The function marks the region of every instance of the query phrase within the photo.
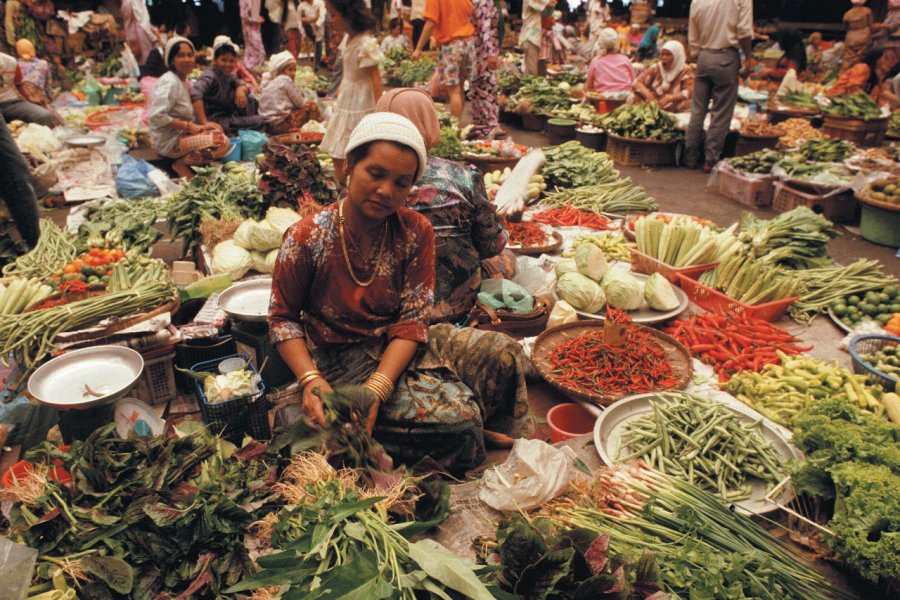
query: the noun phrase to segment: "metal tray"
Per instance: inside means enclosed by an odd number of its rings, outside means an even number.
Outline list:
[[[134,384],[141,375],[144,364],[141,354],[132,349],[120,346],[104,345],[71,351],[49,361],[37,369],[28,381],[28,392],[40,402],[60,410],[79,409],[111,403],[124,395]]]
[[[828,315],[832,321],[838,328],[847,333],[852,333],[853,330],[840,320],[840,319],[833,311],[830,306],[827,310]]]
[[[606,408],[595,424],[593,437],[595,446],[602,461],[607,465],[614,465],[619,452],[620,441],[626,425],[631,421],[652,412],[651,399],[657,395],[652,393],[632,396],[621,400]],[[776,510],[777,506],[765,499],[768,492],[766,482],[752,477],[747,479],[752,489],[751,498],[733,503],[737,507],[749,514],[764,514]],[[792,459],[802,459],[802,454],[789,444],[786,431],[777,429],[764,420],[756,430],[762,437],[770,442],[785,464]],[[716,396],[711,397],[738,414],[744,423],[751,423],[763,417],[748,408],[740,409],[729,402],[723,402]],[[783,502],[791,498],[782,498]]]
[[[689,299],[682,289],[674,285],[672,285],[674,291],[679,301],[679,305],[674,310],[663,312],[654,310],[650,308],[646,301],[642,301],[641,305],[637,310],[628,311],[634,322],[645,325],[650,325],[667,321],[676,317],[686,310],[689,305]],[[605,315],[586,312],[576,309],[576,313],[583,317],[601,320],[605,320]],[[631,272],[630,274],[639,280],[643,285],[649,277],[649,275]],[[555,284],[552,293],[554,300],[560,300],[557,294]]]
[[[88,147],[103,146],[106,142],[106,138],[102,136],[96,135],[85,134],[83,135],[78,135],[70,137],[65,140],[65,143],[71,146]]]
[[[272,278],[262,278],[236,283],[220,294],[218,301],[219,306],[233,319],[244,321],[259,322],[265,321],[267,317],[271,295]]]

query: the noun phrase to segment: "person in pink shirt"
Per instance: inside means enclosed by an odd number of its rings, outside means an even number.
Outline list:
[[[618,36],[615,30],[606,27],[600,32],[595,50],[596,55],[591,61],[589,65],[585,90],[601,93],[626,92],[631,90],[635,77],[635,73],[629,58],[617,52]]]

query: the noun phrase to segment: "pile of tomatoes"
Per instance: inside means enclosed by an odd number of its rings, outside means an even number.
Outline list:
[[[51,278],[51,285],[55,285],[59,291],[82,291],[93,285],[106,285],[112,273],[112,267],[126,255],[122,249],[111,249],[91,248],[89,251],[79,256],[63,267],[62,272]]]

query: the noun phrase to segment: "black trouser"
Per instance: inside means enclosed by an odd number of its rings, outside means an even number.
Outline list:
[[[39,224],[39,211],[36,197],[30,181],[30,170],[22,154],[7,127],[5,120],[0,114],[0,193],[22,239],[31,247],[35,246],[40,235]]]
[[[321,62],[323,47],[323,41],[319,40],[316,40],[312,26],[308,23],[306,23],[301,25],[308,39],[313,41],[315,47],[314,68],[317,70],[323,66]]]
[[[412,36],[413,36],[412,43],[412,47],[416,48],[424,27],[425,21],[424,19],[414,19],[410,21],[413,29]],[[428,50],[429,46],[428,42],[424,45],[423,50]]]

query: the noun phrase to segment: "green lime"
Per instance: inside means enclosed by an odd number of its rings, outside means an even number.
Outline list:
[[[851,305],[855,305],[854,306],[859,304],[861,300],[859,296],[857,295],[852,295],[847,298],[847,304]]]
[[[833,312],[839,317],[841,317],[847,314],[847,306],[843,304],[838,304],[832,308]]]
[[[879,303],[889,303],[891,299],[890,295],[884,292],[883,292],[879,294]]]
[[[890,305],[890,311],[893,313],[900,313],[900,303],[894,303]]]
[[[896,297],[898,293],[898,287],[895,285],[888,285],[890,286],[885,287],[883,291],[885,293],[892,297]]]
[[[880,296],[878,292],[867,292],[865,295],[865,302],[872,304],[877,304],[880,300]]]
[[[875,317],[875,321],[879,322],[882,326],[887,324],[891,317],[891,315],[887,314],[880,314]]]
[[[861,309],[864,314],[870,316],[874,316],[878,314],[878,310],[876,305],[870,304],[866,304],[862,306],[861,305]]]
[[[885,303],[879,303],[877,306],[879,313],[884,313],[890,310],[890,305],[889,305]]]

